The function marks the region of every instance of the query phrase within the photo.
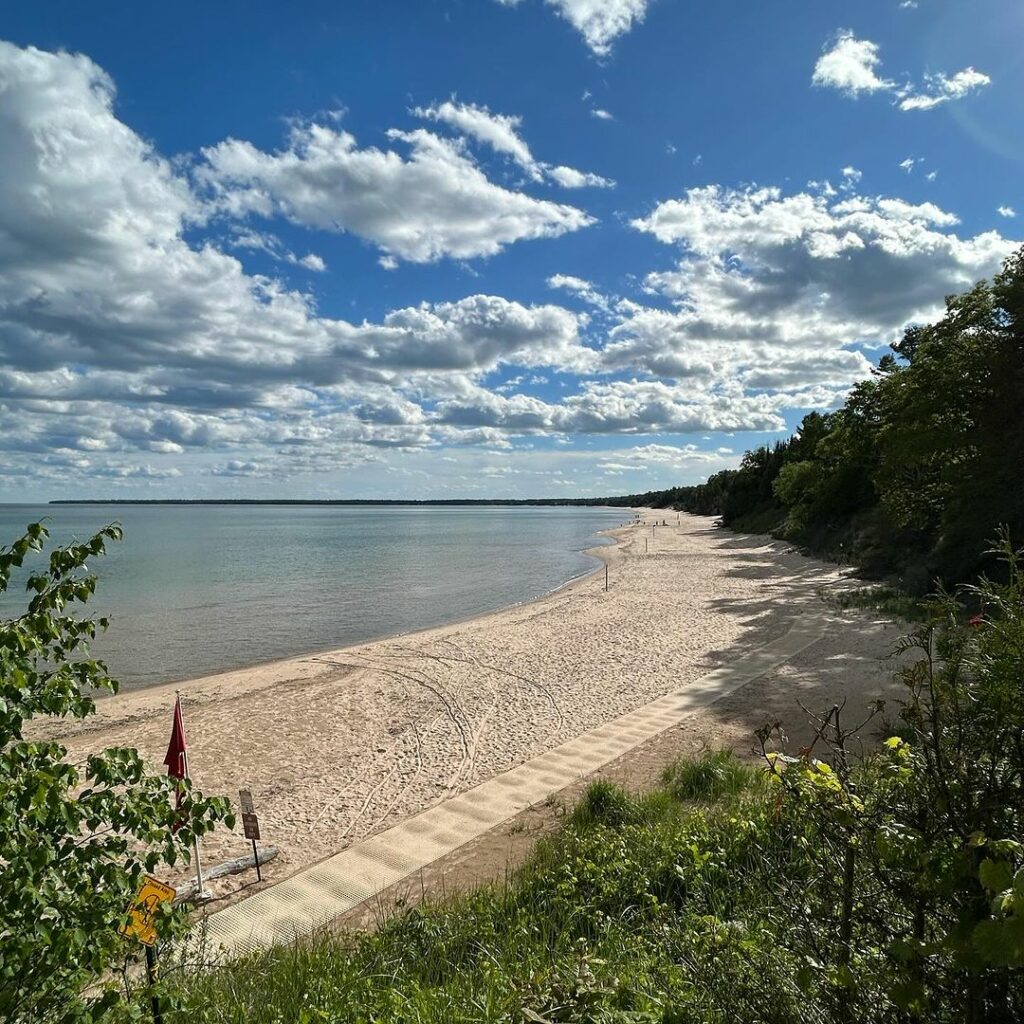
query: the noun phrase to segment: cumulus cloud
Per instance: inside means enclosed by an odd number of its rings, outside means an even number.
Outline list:
[[[934,205],[855,195],[853,168],[844,171],[844,193],[787,195],[773,189],[695,189],[658,206],[633,225],[680,250],[677,260],[644,279],[645,303],[610,298],[584,277],[555,273],[546,283],[593,307],[586,312],[483,293],[407,305],[356,323],[322,314],[311,295],[245,267],[256,250],[273,258],[277,270],[323,269],[319,256],[290,248],[256,218],[280,215],[301,224],[360,233],[394,261],[460,256],[568,225],[586,214],[494,186],[461,144],[423,132],[394,136],[410,153],[361,148],[336,127],[298,125],[284,150],[271,154],[231,139],[192,166],[167,160],[115,115],[113,81],[87,57],[0,45],[0,428],[0,475],[68,482],[103,479],[110,487],[159,486],[185,466],[194,479],[280,480],[352,467],[380,467],[454,446],[502,451],[518,436],[619,435],[784,429],[786,410],[830,406],[870,366],[858,341],[886,340],[905,320],[933,313],[936,298],[991,272],[1013,244],[996,232],[960,238],[955,216]],[[668,466],[649,445],[637,444],[633,462]]]
[[[1018,244],[993,231],[962,238],[955,232],[956,216],[930,203],[913,204],[894,198],[798,193],[786,196],[779,188],[728,189],[712,186],[690,189],[682,198],[662,203],[633,226],[683,250],[674,268],[648,275],[649,292],[675,304],[670,310],[620,303],[624,320],[614,328],[602,358],[612,368],[645,367],[650,373],[706,385],[736,382],[753,389],[797,389],[815,385],[842,387],[865,375],[869,366],[857,343],[876,346],[895,339],[906,323],[934,317],[941,309],[941,295],[961,290],[998,269],[1001,262]]]
[[[901,84],[880,75],[881,59],[878,44],[866,39],[857,38],[851,30],[845,29],[839,31],[817,60],[812,76],[812,85],[834,88],[854,99],[863,93],[889,92],[895,95],[900,110],[907,111],[931,109],[949,101],[961,98],[991,83],[990,77],[972,67],[968,67],[952,75],[941,73],[926,73],[920,87],[908,82]]]
[[[210,243],[190,244],[185,232],[209,216],[209,208],[183,175],[113,115],[113,82],[86,57],[0,45],[0,356],[0,446],[48,472],[38,455],[103,451],[108,466],[147,465],[118,461],[121,452],[144,451],[167,456],[206,449],[268,448],[297,466],[333,458],[339,465],[367,446],[420,446],[433,443],[423,404],[451,395],[503,364],[585,371],[596,357],[580,340],[578,316],[553,304],[525,305],[487,294],[396,309],[378,321],[355,324],[318,315],[310,298],[270,278],[248,274],[239,260]],[[287,259],[288,252],[273,235],[241,232],[233,240],[242,249],[260,248]],[[96,459],[68,455],[64,470],[95,474]],[[315,257],[294,258],[316,269]]]
[[[881,63],[878,44],[867,40],[858,38],[849,30],[840,30],[828,49],[824,50],[816,63],[812,77],[813,85],[835,88],[850,96],[893,89],[894,83],[879,76],[877,70]]]
[[[555,9],[559,16],[569,22],[582,37],[594,54],[600,57],[608,56],[616,39],[625,34],[642,21],[651,0],[546,0],[547,4]],[[521,0],[497,0],[504,6],[518,6]]]
[[[673,445],[650,443],[650,444],[615,450],[611,456],[598,463],[598,468],[620,472],[640,470],[646,474],[656,467],[660,467],[678,471],[697,465],[710,464],[716,468],[739,461],[730,448],[702,449],[695,444]]]
[[[573,275],[556,274],[549,277],[546,282],[549,288],[566,290],[575,295],[583,301],[607,313],[611,307],[608,298],[597,289],[591,282]]]
[[[548,0],[549,4],[580,33],[592,51],[599,56],[605,56],[610,53],[613,42],[643,20],[649,0]]]
[[[535,180],[542,180],[543,174],[541,167],[534,158],[527,143],[520,137],[519,131],[522,125],[522,117],[492,113],[487,107],[450,100],[433,106],[415,108],[413,113],[419,117],[445,123],[462,133],[488,145],[497,152],[509,156]]]
[[[778,428],[781,422],[773,402],[726,395],[700,397],[657,382],[589,381],[553,404],[522,394],[498,397],[480,382],[502,366],[524,367],[523,388],[543,379],[536,369],[587,374],[601,372],[601,354],[579,338],[585,318],[553,304],[526,304],[484,294],[394,309],[376,322],[352,323],[319,315],[308,297],[271,278],[248,274],[240,261],[212,243],[189,243],[186,232],[212,215],[206,197],[113,114],[113,83],[85,57],[4,46],[0,48],[0,142],[0,474],[66,482],[103,479],[110,485],[174,479],[182,464],[212,478],[271,479],[373,464],[378,451],[407,452],[454,444],[503,447],[515,433],[643,433],[656,429]],[[260,249],[288,263],[290,253],[273,234],[232,226],[231,242],[242,252]],[[578,293],[581,280],[564,278]]]
[[[582,171],[566,166],[553,166],[535,159],[529,147],[519,134],[522,124],[522,117],[493,113],[486,107],[451,100],[427,107],[416,107],[413,112],[416,116],[444,123],[461,133],[487,145],[496,152],[508,156],[535,182],[550,180],[566,188],[599,187],[614,187],[615,182],[596,174]]]
[[[615,181],[591,172],[583,172],[567,166],[554,166],[546,169],[549,177],[563,187],[572,189],[586,187],[609,188],[615,187]]]
[[[1012,218],[1016,216],[1016,212],[1015,209],[1007,205],[1002,205],[997,208],[997,213],[1004,218]]]
[[[458,143],[421,129],[410,132],[390,131],[388,137],[410,149],[407,158],[392,150],[360,149],[350,133],[325,125],[310,123],[293,126],[286,148],[268,154],[247,141],[230,139],[202,151],[206,163],[198,175],[215,190],[220,207],[232,215],[282,216],[295,223],[328,231],[351,232],[379,246],[388,261],[430,262],[444,257],[469,258],[494,255],[513,242],[557,236],[589,226],[594,219],[575,207],[537,199],[492,183]]]
[[[653,433],[688,433],[711,430],[783,430],[785,425],[774,399],[761,395],[695,393],[692,388],[660,381],[631,380],[607,381],[584,381],[579,391],[554,404],[526,395],[505,396],[480,388],[439,405],[438,412],[443,422],[463,427],[488,427],[527,433],[638,434]]]

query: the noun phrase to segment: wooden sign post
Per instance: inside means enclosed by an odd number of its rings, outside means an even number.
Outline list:
[[[261,838],[258,819],[255,813],[251,792],[247,790],[240,790],[239,795],[242,812],[243,833],[252,843],[254,862],[256,869],[258,882],[262,882],[262,876],[257,845],[257,841]]]

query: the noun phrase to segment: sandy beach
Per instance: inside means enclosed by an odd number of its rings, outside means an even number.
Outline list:
[[[159,770],[170,727],[175,688],[181,691],[195,785],[236,799],[239,787],[252,790],[265,842],[282,850],[264,876],[271,883],[587,730],[623,714],[783,634],[803,608],[820,606],[827,589],[848,584],[837,567],[804,557],[776,541],[718,530],[711,519],[645,510],[642,525],[611,531],[616,546],[595,551],[609,563],[609,590],[602,570],[536,601],[442,628],[167,686],[154,687],[99,701],[99,713],[86,723],[63,723],[46,733],[61,738],[73,756],[112,745],[135,745]],[[768,717],[791,718],[798,733],[801,702],[814,707],[846,694],[854,705],[893,693],[888,653],[900,628],[877,614],[834,613],[834,627],[820,644],[697,717],[657,747],[656,760],[665,763],[675,750],[724,745],[748,752],[753,729]],[[240,827],[208,839],[203,846],[207,865],[247,851]],[[236,877],[214,883],[217,895],[228,896],[243,883]]]

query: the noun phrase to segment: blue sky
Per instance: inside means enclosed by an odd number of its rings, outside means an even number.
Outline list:
[[[623,493],[696,481],[735,462],[745,448],[785,435],[809,408],[833,408],[907,323],[936,315],[944,295],[992,273],[1021,239],[1024,79],[1019,53],[1024,10],[1012,0],[760,4],[682,0],[385,0],[369,3],[115,5],[41,4],[7,10],[0,42],[0,501],[109,496],[524,497]]]

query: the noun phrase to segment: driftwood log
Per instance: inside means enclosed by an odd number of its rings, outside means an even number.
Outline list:
[[[244,856],[223,862],[203,872],[204,881],[218,878],[256,868],[256,863],[253,853]],[[197,894],[197,882],[193,879],[178,887],[174,903],[191,902]],[[263,865],[276,858],[279,852],[276,846],[265,846],[258,849],[259,864]]]

